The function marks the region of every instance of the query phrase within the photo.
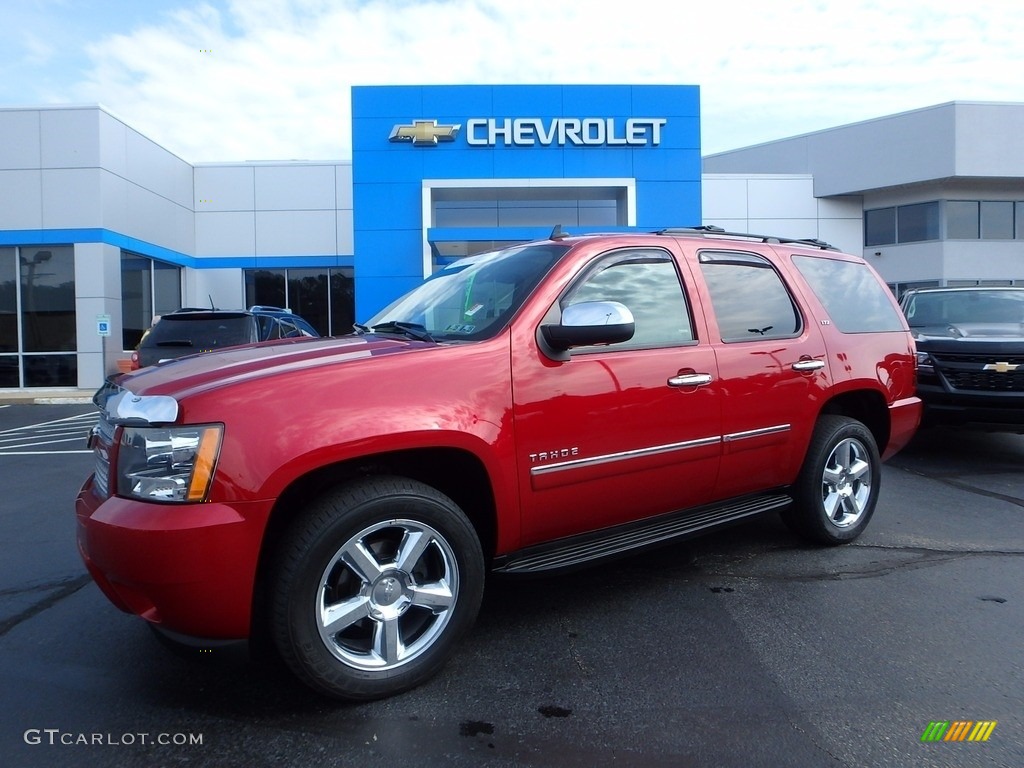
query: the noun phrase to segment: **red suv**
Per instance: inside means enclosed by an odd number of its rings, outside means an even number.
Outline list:
[[[414,687],[439,670],[477,614],[486,571],[530,575],[572,567],[674,541],[774,509],[801,537],[828,545],[851,541],[863,531],[876,508],[882,461],[907,443],[920,421],[913,342],[896,302],[870,266],[821,242],[732,234],[709,228],[569,237],[556,228],[550,239],[491,253],[442,271],[343,338],[268,342],[169,363],[120,378],[96,394],[103,415],[93,437],[97,468],[77,497],[79,549],[93,577],[113,603],[180,641],[220,642],[266,632],[299,678],[326,695],[355,700],[378,698]]]

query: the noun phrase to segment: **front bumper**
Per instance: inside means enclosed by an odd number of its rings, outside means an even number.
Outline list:
[[[216,639],[241,639],[249,636],[255,580],[263,531],[270,509],[271,501],[229,505],[220,503],[188,504],[153,504],[116,497],[100,499],[94,491],[91,476],[76,498],[78,548],[87,569],[106,596],[121,610],[133,613],[166,630],[188,636]]]
[[[1024,429],[1024,392],[972,392],[968,393],[952,392],[941,386],[919,384],[918,392],[924,403],[924,425],[968,425],[972,424],[998,426],[1005,426],[1019,430]]]

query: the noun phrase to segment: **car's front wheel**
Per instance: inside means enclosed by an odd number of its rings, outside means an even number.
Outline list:
[[[295,523],[278,555],[271,590],[271,630],[284,660],[302,680],[325,695],[352,700],[368,700],[391,695],[419,685],[438,671],[451,654],[457,641],[474,622],[483,591],[484,569],[481,545],[471,523],[453,501],[429,486],[403,478],[379,477],[363,479],[321,498]]]
[[[831,545],[846,543],[858,537],[866,527],[874,511],[878,496],[881,468],[879,453],[872,433],[859,421],[844,416],[824,415],[818,421],[802,468],[794,490],[794,503],[783,511],[782,517],[791,530],[807,540]]]

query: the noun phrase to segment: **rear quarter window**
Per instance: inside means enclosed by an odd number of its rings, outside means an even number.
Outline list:
[[[883,285],[868,265],[861,263],[818,257],[795,255],[793,259],[794,264],[806,280],[827,312],[834,326],[843,333],[887,332],[904,330],[903,320],[894,305],[887,287]]]

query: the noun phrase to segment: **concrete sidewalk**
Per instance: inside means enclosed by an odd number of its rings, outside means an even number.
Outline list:
[[[0,405],[23,404],[62,404],[91,403],[96,389],[61,388],[51,389],[38,388],[40,389],[12,389],[8,390],[0,389]]]

